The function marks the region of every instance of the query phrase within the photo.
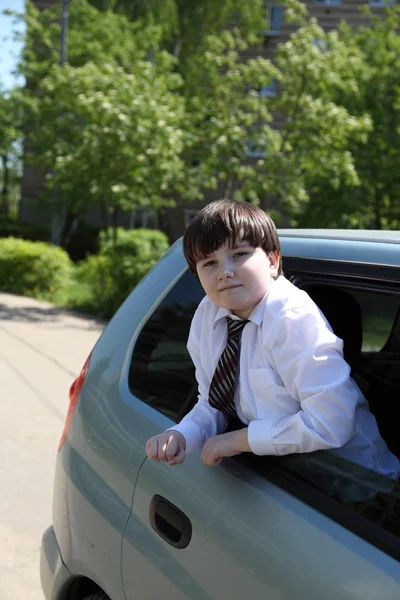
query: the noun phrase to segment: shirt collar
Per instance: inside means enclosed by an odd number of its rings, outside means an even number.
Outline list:
[[[248,320],[254,323],[255,325],[260,326],[263,320],[263,319],[267,298],[272,289],[276,284],[277,280],[272,280],[272,284],[270,288],[266,294],[254,308],[250,315],[249,314]],[[231,311],[223,307],[219,307],[215,316],[213,323],[213,328],[215,328],[216,324],[222,319],[228,316],[235,320],[240,320],[239,317],[234,316]]]

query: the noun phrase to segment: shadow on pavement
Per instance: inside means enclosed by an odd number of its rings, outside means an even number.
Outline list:
[[[67,316],[77,320],[81,320],[85,330],[98,330],[105,327],[107,321],[99,319],[90,315],[86,315],[52,306],[10,306],[0,302],[0,321],[13,321],[30,323],[49,322],[55,322],[60,321],[60,326],[62,321]],[[74,328],[79,329],[79,323],[74,324],[70,321],[65,326],[69,328]]]

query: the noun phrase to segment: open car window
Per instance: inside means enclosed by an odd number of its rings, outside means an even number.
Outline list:
[[[400,414],[400,290],[392,289],[373,290],[348,287],[323,286],[316,284],[307,284],[303,287],[313,298],[327,318],[336,334],[343,338],[345,355],[352,369],[352,376],[369,402],[371,412],[375,415],[381,435],[393,453],[400,458],[400,438],[399,434]],[[360,526],[357,532],[396,557],[400,558],[400,483],[326,451],[290,455],[274,458],[271,463],[277,467],[278,477],[281,471],[298,483],[291,488],[302,494],[302,485],[314,491],[309,500],[312,505],[317,494],[321,500],[319,508],[323,505],[323,497],[334,502],[328,514],[352,529],[355,522],[342,514],[332,507],[336,503],[362,520],[358,523],[369,522],[369,527]],[[259,466],[263,471],[265,467],[258,462]]]
[[[353,290],[352,294],[359,304],[362,311],[363,335],[361,353],[378,352],[383,350],[389,341],[392,331],[397,321],[400,305],[400,297],[392,294],[373,293],[365,291]]]

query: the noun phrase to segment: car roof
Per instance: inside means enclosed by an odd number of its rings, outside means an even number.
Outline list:
[[[281,243],[282,256],[352,262],[400,267],[400,231],[323,229],[277,229]]]
[[[278,229],[279,236],[292,237],[330,239],[356,241],[364,241],[390,243],[400,244],[400,231],[378,230],[359,230],[337,229]]]

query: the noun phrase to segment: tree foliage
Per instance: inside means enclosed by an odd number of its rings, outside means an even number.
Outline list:
[[[94,203],[101,204],[105,210],[118,207],[126,210],[151,203],[153,207],[171,204],[183,178],[183,165],[181,157],[183,142],[184,100],[179,91],[182,79],[175,71],[175,58],[158,47],[159,29],[155,26],[132,23],[123,15],[99,12],[84,0],[76,0],[71,6],[71,28],[68,64],[61,66],[56,63],[58,37],[57,8],[39,13],[32,5],[28,11],[28,42],[21,67],[27,77],[26,104],[31,151],[29,160],[47,173],[44,197],[64,222],[64,238],[68,236],[73,221]]]
[[[358,93],[356,74],[360,69],[360,55],[348,49],[335,33],[325,33],[314,21],[304,23],[287,43],[280,45],[274,64],[261,56],[243,61],[240,55],[248,46],[236,31],[208,38],[208,50],[201,57],[203,82],[197,87],[204,92],[189,99],[188,104],[193,115],[197,115],[195,153],[199,162],[199,176],[206,184],[215,188],[220,180],[225,182],[225,192],[259,203],[291,218],[297,218],[308,200],[310,189],[318,189],[321,179],[337,189],[341,184],[351,187],[360,184],[353,157],[349,150],[351,139],[365,144],[371,123],[367,113],[354,114],[336,100],[344,89]],[[275,80],[280,92],[271,96],[264,93]]]
[[[356,30],[343,23],[339,30],[339,39],[348,47],[350,52],[359,54],[361,58],[357,72],[357,94],[344,89],[341,98],[343,105],[357,115],[368,114],[371,121],[371,129],[367,144],[360,144],[357,139],[351,139],[349,150],[353,156],[355,168],[359,179],[359,185],[353,189],[342,184],[335,188],[326,184],[324,196],[313,194],[309,205],[302,221],[311,223],[328,222],[330,226],[385,229],[398,229],[400,225],[400,90],[399,82],[400,67],[400,6],[386,10],[384,17],[375,15],[368,9],[364,10],[370,24]]]
[[[133,21],[137,20],[157,24],[160,28],[163,47],[180,59],[178,67],[183,74],[190,60],[203,52],[203,46],[208,35],[218,35],[234,26],[239,27],[243,36],[259,31],[265,15],[265,8],[263,0],[249,0],[245,2],[238,0],[225,0],[221,1],[209,0],[91,0],[91,4],[103,10],[113,10],[126,15]]]
[[[10,217],[12,196],[15,191],[16,185],[19,179],[20,171],[20,165],[21,143],[23,116],[21,97],[20,90],[16,88],[10,91],[0,91],[0,155],[1,165],[0,169],[1,179],[1,187],[0,214],[6,217]]]
[[[32,144],[32,160],[47,172],[47,199],[64,211],[64,217],[73,219],[93,203],[126,209],[149,205],[160,207],[201,198],[208,189],[257,203],[294,224],[341,226],[393,227],[398,224],[399,90],[399,9],[390,9],[384,19],[370,15],[370,26],[356,30],[344,25],[337,31],[326,32],[308,15],[305,4],[294,0],[284,0],[285,18],[298,24],[288,41],[279,45],[273,63],[262,56],[259,33],[263,28],[263,2],[255,0],[243,4],[235,0],[180,1],[75,0],[70,5],[68,66],[59,66],[59,5],[40,13],[28,2],[27,18],[27,43],[20,67],[27,79],[26,118]]]
[[[183,115],[183,99],[173,91],[180,81],[176,75],[158,71],[157,66],[148,62],[135,61],[135,72],[129,73],[111,63],[98,66],[90,62],[80,67],[54,67],[42,82],[40,97],[31,101],[32,117],[43,124],[32,131],[31,138],[35,151],[32,159],[48,172],[47,181],[50,190],[56,185],[60,203],[79,214],[90,204],[99,199],[112,206],[117,205],[124,209],[148,205],[150,200],[153,206],[169,202],[180,178],[181,167],[182,133],[180,126]]]

